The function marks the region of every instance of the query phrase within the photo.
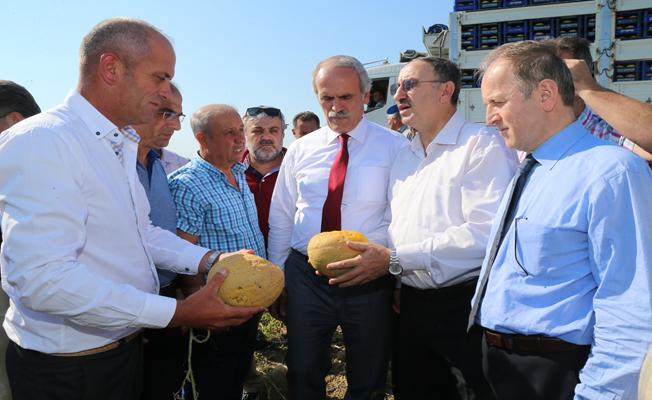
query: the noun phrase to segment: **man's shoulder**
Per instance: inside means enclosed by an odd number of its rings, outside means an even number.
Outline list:
[[[400,133],[389,129],[374,122],[368,120],[368,133],[373,135],[374,140],[385,140],[394,145],[401,148],[409,143],[408,139]]]

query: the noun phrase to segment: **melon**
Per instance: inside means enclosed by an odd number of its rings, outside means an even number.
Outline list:
[[[284,285],[284,275],[282,270],[276,265],[267,260],[252,254],[236,254],[218,261],[211,269],[208,276],[209,281],[220,269],[226,269],[229,273],[217,293],[217,294],[225,303],[234,306],[248,306],[267,307],[271,305],[282,292]]]
[[[308,262],[323,275],[330,277],[336,277],[349,271],[349,269],[333,270],[329,270],[325,267],[330,263],[348,259],[355,257],[362,252],[350,248],[346,245],[347,240],[368,243],[368,239],[360,232],[349,230],[342,230],[340,231],[332,231],[319,233],[311,238],[308,244],[307,250],[308,254]]]

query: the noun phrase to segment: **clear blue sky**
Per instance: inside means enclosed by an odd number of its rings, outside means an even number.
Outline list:
[[[280,107],[288,120],[299,111],[312,110],[323,118],[311,88],[311,72],[317,62],[331,55],[344,54],[355,56],[363,63],[385,58],[397,63],[399,53],[407,48],[425,52],[421,39],[422,28],[437,23],[448,23],[448,15],[453,9],[453,0],[426,0],[404,1],[336,0],[320,2],[274,0],[270,1],[158,1],[114,0],[107,2],[71,0],[3,1],[0,35],[3,39],[0,66],[0,79],[13,80],[25,86],[44,110],[60,103],[77,81],[77,51],[82,38],[97,22],[112,16],[132,16],[152,23],[173,39],[177,57],[175,81],[182,91],[184,112],[189,115],[200,106],[211,103],[226,103],[234,105],[242,112],[248,107],[262,104]],[[197,148],[187,118],[170,144],[171,149],[189,157]],[[286,132],[286,144],[292,140],[289,128]]]

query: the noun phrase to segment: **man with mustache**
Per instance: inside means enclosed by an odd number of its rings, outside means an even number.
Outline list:
[[[236,109],[225,104],[212,104],[200,108],[191,116],[191,127],[199,144],[199,152],[191,162],[169,175],[170,187],[177,209],[177,234],[192,243],[232,251],[240,249],[252,249],[256,255],[266,258],[264,239],[259,227],[254,198],[247,184],[244,172],[246,168],[241,162],[245,149],[244,125]],[[243,384],[251,365],[259,315],[243,324],[223,332],[213,332],[206,343],[198,343],[193,346],[192,366],[201,396],[208,399],[241,400]],[[194,283],[197,288],[203,283],[204,276],[199,273]],[[192,282],[186,282],[185,286],[192,286]]]
[[[387,193],[389,170],[400,149],[408,143],[405,138],[363,118],[364,105],[369,101],[370,81],[366,71],[357,59],[349,56],[334,56],[319,63],[313,73],[313,87],[327,120],[327,125],[290,144],[281,167],[270,209],[269,253],[271,261],[285,268],[287,300],[288,353],[287,357],[289,394],[291,399],[325,399],[325,378],[330,368],[329,347],[332,336],[338,324],[342,329],[345,339],[348,387],[346,398],[353,400],[383,399],[393,320],[391,305],[394,280],[388,277],[368,281],[363,285],[347,288],[331,285],[326,277],[317,275],[307,261],[307,243],[316,233],[343,229],[360,231],[374,242],[387,245]]]
[[[243,161],[246,167],[245,173],[248,185],[254,196],[258,213],[258,219],[261,231],[267,245],[269,228],[268,218],[271,199],[282,160],[286,150],[283,146],[284,133],[286,126],[283,114],[279,108],[260,106],[248,108],[243,117],[247,148]]]

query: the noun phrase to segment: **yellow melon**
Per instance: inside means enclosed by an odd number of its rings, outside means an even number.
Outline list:
[[[307,251],[310,264],[323,275],[330,277],[336,277],[349,271],[348,269],[336,270],[330,270],[326,269],[326,265],[333,262],[349,259],[354,257],[362,252],[354,250],[347,246],[347,240],[367,243],[368,239],[360,232],[348,230],[337,231],[323,232],[312,237],[308,244]]]
[[[225,303],[234,306],[258,306],[267,307],[272,304],[281,293],[284,286],[284,275],[282,270],[276,265],[258,256],[250,254],[236,254],[225,258],[216,263],[209,273],[208,280],[212,278],[217,271],[224,269],[228,270],[228,274],[217,294]]]

